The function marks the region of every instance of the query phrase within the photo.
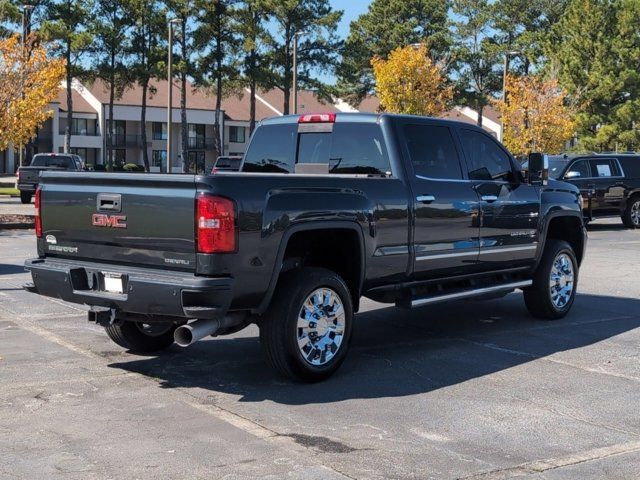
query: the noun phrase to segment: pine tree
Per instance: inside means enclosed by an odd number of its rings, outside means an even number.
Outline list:
[[[107,163],[110,170],[113,166],[113,144],[114,126],[113,117],[115,100],[121,97],[125,88],[129,86],[131,81],[128,70],[125,66],[125,56],[128,51],[128,40],[131,33],[129,29],[132,25],[132,17],[129,16],[124,3],[120,0],[97,0],[93,14],[93,21],[91,27],[94,34],[94,41],[92,50],[93,64],[91,73],[104,82],[109,90],[108,118],[106,123],[107,133]]]
[[[234,33],[233,17],[235,12],[231,8],[231,2],[227,0],[199,0],[198,5],[198,12],[199,24],[194,34],[194,48],[199,54],[195,75],[198,85],[215,92],[216,102],[215,106],[216,114],[214,122],[214,137],[216,155],[223,155],[219,117],[219,113],[222,109],[222,100],[228,90],[234,90],[237,86],[239,75],[239,68],[235,61],[237,57],[238,40]]]
[[[451,40],[449,29],[448,10],[451,3],[447,0],[373,0],[368,11],[351,24],[350,32],[345,43],[342,61],[338,69],[339,87],[342,95],[355,105],[368,94],[373,93],[374,81],[370,60],[376,56],[385,58],[396,48],[419,43],[426,43],[430,56],[436,63],[448,64]]]
[[[277,34],[273,35],[269,47],[269,63],[273,73],[269,82],[283,92],[283,114],[289,114],[292,83],[293,51],[294,36],[299,32],[298,63],[299,74],[298,79],[302,87],[318,89],[320,95],[327,97],[330,92],[319,82],[312,77],[311,73],[315,68],[331,73],[337,64],[341,43],[337,36],[337,27],[343,12],[333,10],[328,0],[264,0],[263,6],[270,14],[269,20],[276,25]]]
[[[92,7],[92,2],[88,0],[80,2],[69,0],[57,0],[47,4],[46,19],[42,25],[42,32],[46,40],[52,41],[55,46],[52,50],[57,55],[66,61],[67,121],[64,140],[64,151],[68,153],[70,149],[73,113],[72,83],[74,78],[78,78],[85,74],[82,64],[82,60],[86,55],[93,41],[93,36],[88,24],[89,14]]]
[[[491,7],[487,0],[453,0],[453,10],[456,20],[454,24],[455,46],[453,55],[457,81],[457,96],[460,104],[467,105],[478,112],[477,124],[482,127],[483,110],[490,102],[492,97],[501,87],[501,75],[499,58],[494,38],[491,35]]]
[[[150,79],[159,77],[164,73],[166,49],[163,37],[166,31],[166,11],[156,2],[145,0],[128,0],[126,8],[133,22],[131,33],[128,70],[130,79],[138,84],[141,88],[141,111],[140,122],[142,126],[142,136],[141,140],[144,166],[146,171],[150,171],[150,165],[147,144],[146,115],[147,109],[147,99],[150,94],[155,94],[155,90],[150,87]]]

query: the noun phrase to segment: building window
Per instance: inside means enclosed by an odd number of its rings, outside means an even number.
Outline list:
[[[201,124],[188,124],[188,149],[205,149],[205,125]]]
[[[246,127],[230,126],[229,135],[229,141],[233,143],[245,143],[245,135]]]
[[[153,150],[152,155],[152,167],[159,167],[161,171],[166,171],[166,166],[167,154],[166,150]]]
[[[87,163],[87,152],[88,152],[87,148],[76,148],[72,147],[70,150],[70,153],[75,154],[80,156],[85,163]]]
[[[152,126],[152,136],[153,140],[166,140],[167,138],[167,128],[166,123],[156,122],[154,122]]]
[[[88,135],[88,125],[87,119],[83,119],[73,118],[72,120],[71,135]]]
[[[201,174],[205,172],[206,161],[205,160],[205,152],[201,151],[192,151],[188,153],[188,169],[189,173]]]

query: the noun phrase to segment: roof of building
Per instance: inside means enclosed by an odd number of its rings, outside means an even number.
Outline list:
[[[96,110],[75,90],[72,90],[72,99],[73,111],[76,113],[90,113],[97,114]],[[60,88],[58,92],[57,102],[60,106],[60,110],[65,112],[68,110],[67,101],[67,92],[66,88]]]

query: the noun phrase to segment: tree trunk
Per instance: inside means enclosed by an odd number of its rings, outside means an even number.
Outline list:
[[[182,150],[181,154],[182,158],[182,172],[185,173],[189,171],[188,148],[188,137],[187,114],[186,110],[187,106],[186,93],[186,86],[187,76],[186,71],[181,71],[180,78],[181,76],[181,126]],[[187,57],[186,32],[186,24],[187,20],[185,17],[181,25],[182,32],[181,42],[183,61],[183,65],[187,65]]]
[[[283,89],[284,97],[283,114],[288,115],[290,111],[290,100],[292,76],[291,40],[290,32],[291,28],[288,24],[285,30],[285,49],[284,82]]]
[[[143,79],[142,90],[141,115],[140,119],[142,128],[141,135],[143,158],[144,167],[146,172],[150,172],[149,155],[148,157],[147,140],[146,117],[147,97],[148,85],[149,81],[148,78]]]
[[[65,55],[67,64],[66,65],[67,89],[67,123],[65,131],[64,144],[64,153],[70,153],[71,145],[70,147],[71,139],[71,130],[73,118],[72,84],[71,57],[71,47],[70,42],[67,42]]]
[[[256,79],[252,77],[250,87],[250,117],[249,136],[253,133],[256,123]]]
[[[482,128],[483,124],[483,117],[484,105],[480,105],[478,106],[477,115],[478,115],[477,122],[477,126]]]
[[[113,170],[114,158],[113,142],[114,130],[114,126],[113,115],[114,111],[115,89],[115,53],[112,48],[111,55],[111,66],[109,78],[110,88],[109,94],[108,119],[107,143],[108,153],[108,170]]]
[[[223,90],[222,67],[222,54],[223,56],[221,40],[219,37],[216,42],[216,99],[214,128],[215,142],[216,156],[223,155],[223,151],[221,139],[221,135],[219,119],[219,114],[221,110]],[[221,30],[218,27],[218,32]]]

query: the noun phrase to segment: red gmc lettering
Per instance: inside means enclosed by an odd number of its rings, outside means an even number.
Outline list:
[[[97,227],[116,228],[126,228],[126,216],[118,215],[93,214],[92,219],[92,225]]]

